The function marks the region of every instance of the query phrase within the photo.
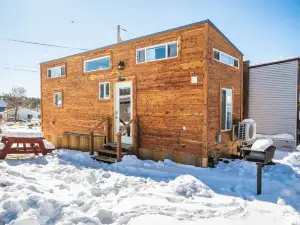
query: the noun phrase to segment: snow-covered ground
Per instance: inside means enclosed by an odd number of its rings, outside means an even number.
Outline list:
[[[91,160],[89,154],[67,150],[59,150],[50,155],[42,157],[23,159],[8,159],[0,162],[0,224],[29,225],[48,225],[52,224],[65,225],[87,225],[110,224],[146,225],[150,224],[194,225],[198,224],[211,225],[221,224],[225,225],[258,224],[271,225],[287,224],[300,225],[300,153],[293,153],[278,161],[275,166],[265,166],[263,173],[263,195],[256,196],[256,164],[238,160],[227,163],[221,162],[213,169],[206,169],[176,164],[169,160],[163,162],[143,161],[137,159],[133,156],[125,156],[122,162],[110,165]]]

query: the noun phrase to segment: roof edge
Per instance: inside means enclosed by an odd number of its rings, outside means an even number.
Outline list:
[[[289,62],[294,61],[300,61],[300,56],[296,57],[290,58],[279,60],[266,62],[264,63],[260,63],[248,66],[250,67],[248,68],[254,68],[266,66],[277,64]]]
[[[104,46],[99,48],[93,49],[78,53],[59,58],[42,62],[39,65],[52,62],[60,60],[82,55],[90,53],[95,51],[104,50],[105,48],[109,48],[133,42],[139,40],[152,37],[154,36],[161,35],[166,33],[183,29],[203,24],[207,24],[206,23],[210,25],[224,38],[242,55],[244,56],[242,52],[222,33],[209,19],[208,19],[185,25],[174,28],[169,29],[162,31],[146,35],[135,38],[120,42],[121,43],[116,43]]]

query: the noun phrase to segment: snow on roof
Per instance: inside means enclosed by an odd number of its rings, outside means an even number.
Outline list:
[[[5,107],[3,108],[7,107],[7,105],[5,101],[1,99],[0,100],[0,107]]]
[[[250,68],[252,68],[257,67],[270,65],[275,64],[287,62],[291,61],[300,60],[300,56],[296,56],[298,57],[293,57],[277,60],[269,61],[265,62],[261,62],[251,65],[250,64]]]

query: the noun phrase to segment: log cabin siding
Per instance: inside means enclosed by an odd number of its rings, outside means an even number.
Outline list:
[[[42,130],[47,135],[61,135],[65,132],[84,133],[87,131],[73,125],[95,125],[104,116],[114,117],[114,104],[113,83],[117,81],[118,74],[117,65],[121,59],[125,62],[125,69],[121,72],[121,76],[135,81],[135,91],[134,96],[136,107],[135,111],[139,118],[139,124],[141,136],[139,146],[143,148],[157,148],[166,151],[175,151],[179,153],[192,153],[197,155],[201,154],[203,123],[203,76],[205,64],[204,33],[204,25],[185,29],[134,42],[121,45],[106,49],[47,63],[41,65],[42,99]],[[172,41],[179,41],[178,58],[136,64],[136,49]],[[111,56],[111,69],[85,73],[83,64],[85,60],[101,57],[107,55]],[[111,81],[111,98],[107,100],[98,100],[98,82]],[[47,79],[47,69],[57,65],[66,65],[66,77]],[[63,95],[63,106],[59,108],[54,108],[53,97],[55,91],[61,91]],[[191,78],[195,74],[198,78],[198,84],[191,84]],[[110,121],[112,126],[114,122]]]
[[[223,146],[216,146],[215,137],[220,127],[220,87],[225,84],[234,87],[234,116],[241,119],[241,91],[240,87],[241,81],[242,57],[240,52],[217,30],[209,23],[204,23],[175,30],[112,46],[48,62],[41,64],[42,129],[46,136],[61,136],[65,132],[81,133],[86,134],[87,130],[74,125],[89,126],[94,126],[105,116],[110,118],[111,136],[114,137],[114,85],[120,76],[133,82],[133,102],[134,110],[133,115],[137,115],[139,119],[139,148],[143,151],[148,148],[162,153],[158,156],[147,152],[139,157],[149,159],[157,159],[171,158],[176,162],[206,166],[201,162],[203,158],[207,159],[207,149],[213,152],[212,146],[222,149]],[[178,57],[151,62],[136,64],[136,49],[174,41],[178,41]],[[226,65],[216,62],[212,58],[212,50],[213,46],[240,59],[240,66],[238,70]],[[111,69],[102,70],[84,73],[84,61],[108,55],[111,57]],[[66,77],[47,79],[47,68],[58,65],[66,65]],[[111,95],[109,100],[99,100],[98,93],[98,82],[111,82]],[[53,102],[54,91],[61,91],[63,95],[63,107],[55,108]],[[125,61],[125,69],[119,73],[117,66],[120,60]],[[195,85],[191,83],[191,76],[197,76],[198,81]]]

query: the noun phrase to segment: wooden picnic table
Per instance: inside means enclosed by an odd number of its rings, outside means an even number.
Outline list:
[[[35,135],[26,135],[26,134],[22,137],[23,136],[19,133],[12,131],[8,132],[4,132],[4,133],[1,140],[0,147],[0,159],[5,159],[8,153],[9,154],[33,154],[37,155],[42,152],[42,155],[46,155],[56,148],[50,143],[50,148],[49,145],[44,138],[42,132],[38,133]]]

